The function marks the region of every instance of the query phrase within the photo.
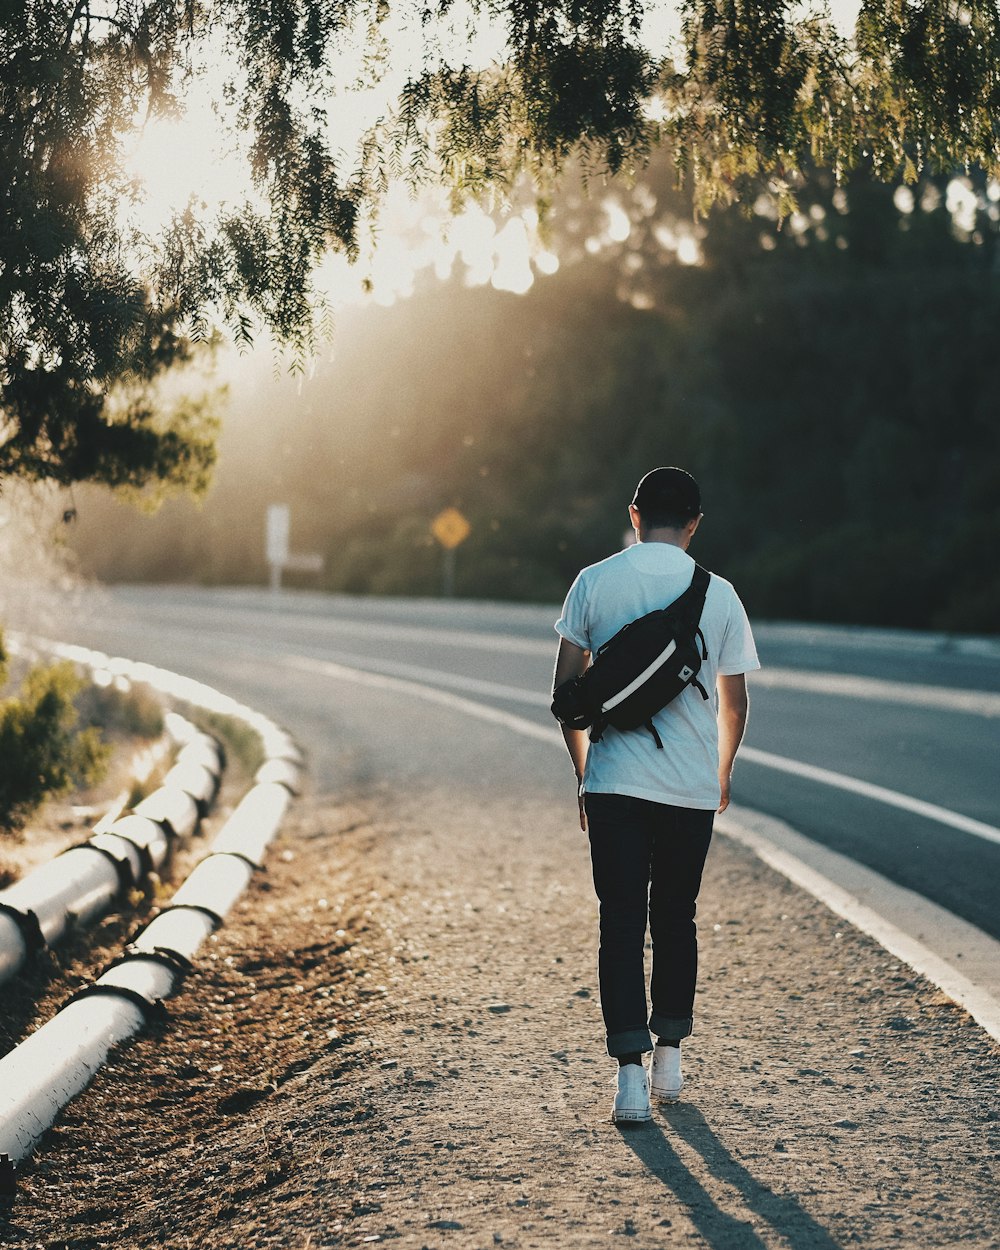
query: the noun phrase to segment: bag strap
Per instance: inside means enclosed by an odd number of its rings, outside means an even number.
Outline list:
[[[681,595],[668,606],[667,610],[685,615],[695,627],[699,624],[703,609],[711,574],[701,566],[696,564],[690,585]]]

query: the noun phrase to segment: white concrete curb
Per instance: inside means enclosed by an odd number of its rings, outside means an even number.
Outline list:
[[[120,816],[125,802],[117,798],[111,811],[97,823],[90,838],[56,856],[0,892],[0,985],[16,973],[38,949],[54,946],[72,930],[86,927],[109,911],[153,871],[158,871],[168,856],[170,836],[188,837],[213,801],[221,780],[223,754],[217,743],[174,712],[170,714],[164,739],[135,756],[133,777],[144,771],[147,777],[173,741],[181,747],[174,764],[155,792],[140,803],[131,815]]]
[[[202,942],[217,927],[245,888],[278,830],[294,790],[298,789],[301,754],[292,739],[269,719],[205,685],[161,669],[103,656],[99,653],[52,644],[56,653],[89,664],[105,664],[170,696],[242,720],[260,735],[268,764],[282,762],[281,779],[257,781],[226,822],[207,855],[182,884],[170,903],[148,924],[120,958],[93,983],[79,992],[48,1022],[0,1061],[0,1153],[15,1161],[25,1158],[65,1105],[88,1084],[116,1044],[137,1035],[151,1013],[174,992]]]

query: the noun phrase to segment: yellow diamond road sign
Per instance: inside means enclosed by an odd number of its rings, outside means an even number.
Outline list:
[[[465,540],[471,531],[470,523],[459,510],[453,507],[448,507],[438,514],[431,525],[432,534],[444,548],[450,550],[455,548]]]

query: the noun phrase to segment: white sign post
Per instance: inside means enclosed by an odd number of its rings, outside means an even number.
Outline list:
[[[268,507],[266,522],[266,558],[270,568],[270,590],[276,593],[280,591],[283,570],[287,569],[295,572],[318,573],[323,571],[324,557],[318,553],[291,553],[290,548],[290,506],[285,504],[273,504]]]
[[[281,587],[282,570],[287,565],[289,558],[290,522],[290,506],[282,504],[272,504],[267,508],[266,531],[266,558],[270,568],[270,587],[272,592],[278,592]]]

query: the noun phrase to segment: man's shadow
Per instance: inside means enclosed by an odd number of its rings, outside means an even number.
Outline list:
[[[823,1226],[805,1211],[796,1197],[779,1195],[759,1181],[727,1150],[699,1110],[688,1104],[680,1103],[663,1107],[663,1116],[671,1132],[699,1154],[714,1177],[738,1193],[748,1209],[768,1223],[793,1250],[840,1250],[840,1245]],[[764,1250],[765,1244],[748,1222],[724,1211],[678,1155],[656,1118],[650,1123],[621,1131],[622,1141],[631,1148],[649,1172],[660,1180],[684,1206],[698,1231],[710,1246],[723,1250]]]

